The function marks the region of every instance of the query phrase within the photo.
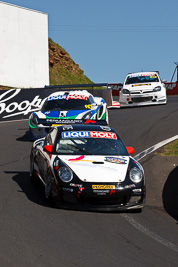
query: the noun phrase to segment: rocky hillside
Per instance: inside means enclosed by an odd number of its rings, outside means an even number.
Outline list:
[[[49,40],[49,65],[50,73],[49,71],[50,77],[50,85],[54,85],[73,84],[80,84],[85,83],[83,84],[93,83],[92,81],[85,76],[83,70],[79,68],[79,65],[74,62],[66,51],[59,45],[55,43],[50,39]]]

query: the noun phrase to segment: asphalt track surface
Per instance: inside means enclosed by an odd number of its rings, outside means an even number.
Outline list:
[[[0,266],[73,266],[77,267],[94,266],[129,266],[133,267],[156,266],[178,266],[178,227],[177,223],[178,217],[178,160],[175,156],[170,158],[158,156],[152,153],[140,160],[145,170],[147,181],[147,195],[145,207],[141,213],[128,212],[112,213],[86,212],[74,211],[58,209],[48,204],[44,196],[43,186],[31,184],[29,173],[29,156],[32,143],[28,141],[28,128],[27,121],[0,123],[1,148],[0,153],[0,234]],[[133,146],[136,154],[166,139],[178,134],[178,96],[168,97],[168,104],[164,105],[135,108],[114,109],[109,111],[110,125],[117,130],[127,146]]]

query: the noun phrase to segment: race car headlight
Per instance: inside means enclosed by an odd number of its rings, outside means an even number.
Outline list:
[[[142,171],[138,168],[135,167],[131,169],[129,174],[130,178],[134,183],[138,183],[142,180],[143,176],[143,175]]]
[[[71,170],[67,167],[61,167],[58,169],[58,173],[60,178],[63,182],[70,182],[72,180],[73,176],[73,174]]]
[[[161,86],[158,86],[153,89],[154,92],[161,91]]]
[[[125,94],[130,94],[130,91],[127,89],[122,89],[122,93]]]
[[[90,112],[86,114],[83,116],[83,119],[90,119],[92,115],[92,112]]]

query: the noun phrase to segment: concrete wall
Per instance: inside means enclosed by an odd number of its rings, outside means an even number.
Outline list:
[[[49,68],[48,45],[48,15],[40,12],[8,4],[0,1],[0,85],[25,88],[34,87],[42,87],[45,85],[49,85]]]

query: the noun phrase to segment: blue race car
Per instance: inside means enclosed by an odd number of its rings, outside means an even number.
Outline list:
[[[51,127],[70,123],[71,124],[80,124],[84,121],[89,120],[104,120],[108,125],[108,115],[107,104],[102,97],[94,97],[92,94],[85,90],[76,90],[74,91],[62,91],[53,93],[46,98],[41,108],[38,112],[34,112],[30,115],[29,120],[29,134],[30,140],[35,140],[40,138],[45,137]]]

